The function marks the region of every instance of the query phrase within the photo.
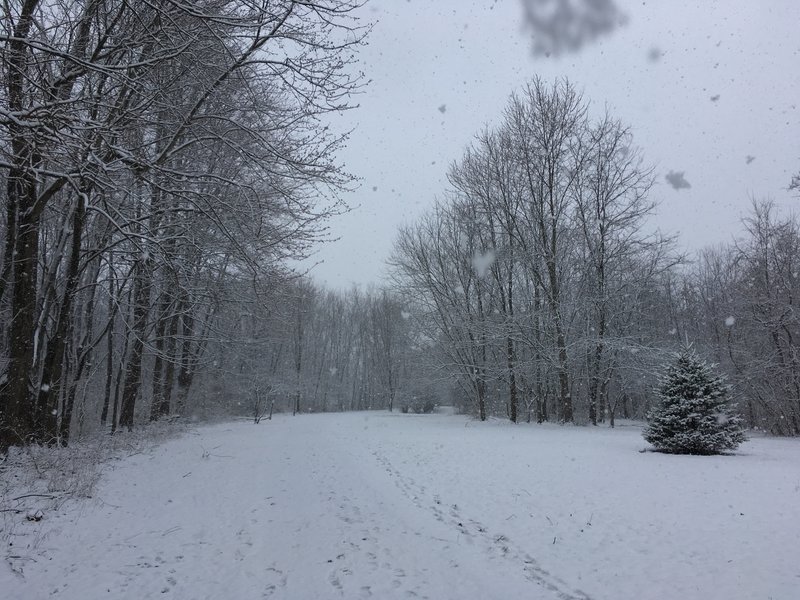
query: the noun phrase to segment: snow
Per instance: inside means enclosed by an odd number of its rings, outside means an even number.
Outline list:
[[[665,178],[671,187],[676,190],[689,189],[693,186],[685,179],[685,171],[670,171],[665,177]]]
[[[472,258],[472,264],[476,273],[479,278],[484,278],[490,269],[494,262],[496,257],[496,253],[492,248],[482,253],[476,253]]]
[[[800,448],[799,440],[756,438],[746,442],[734,456],[702,457],[644,453],[640,428],[629,424],[616,429],[521,425],[498,421],[482,423],[452,414],[410,415],[373,412],[292,416],[280,415],[257,426],[245,421],[205,427],[109,466],[93,498],[44,513],[42,521],[19,520],[14,553],[30,555],[21,577],[0,564],[2,598],[279,598],[420,598],[703,599],[796,598],[800,578],[797,557],[800,541]]]

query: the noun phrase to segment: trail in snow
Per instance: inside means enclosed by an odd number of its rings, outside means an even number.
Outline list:
[[[641,598],[792,598],[800,580],[795,558],[800,547],[800,498],[799,445],[793,440],[754,440],[734,457],[670,457],[636,452],[644,445],[636,432],[478,424],[461,417],[355,413],[280,417],[257,426],[244,422],[208,427],[121,462],[106,474],[96,498],[31,524],[25,540],[43,536],[20,577],[0,566],[2,598],[169,598],[306,599],[343,598],[532,598],[574,600]]]

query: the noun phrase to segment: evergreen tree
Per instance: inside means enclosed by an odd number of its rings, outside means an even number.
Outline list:
[[[648,414],[648,425],[643,432],[644,438],[654,446],[657,451],[680,454],[693,454],[708,455],[734,449],[746,439],[742,427],[740,418],[730,412],[727,402],[728,388],[721,377],[715,374],[710,366],[689,347],[681,349],[675,364],[668,367],[662,378],[659,392],[660,404]]]

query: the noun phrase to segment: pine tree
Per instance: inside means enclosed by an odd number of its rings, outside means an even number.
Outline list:
[[[728,387],[721,377],[689,347],[681,349],[675,364],[668,367],[662,377],[659,392],[660,404],[648,414],[648,424],[643,433],[644,438],[654,446],[657,451],[669,453],[711,455],[734,449],[746,439],[742,427],[740,418],[731,413],[727,403]]]

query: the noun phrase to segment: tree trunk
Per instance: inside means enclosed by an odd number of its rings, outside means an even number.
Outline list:
[[[484,379],[481,375],[478,380],[476,385],[477,393],[479,416],[481,421],[486,421],[486,406],[485,402],[486,390],[486,384]]]
[[[39,423],[40,430],[37,437],[43,442],[51,443],[57,439],[56,400],[61,390],[65,390],[65,399],[69,397],[63,379],[63,367],[66,345],[73,337],[74,333],[72,308],[79,280],[80,254],[88,199],[86,194],[89,190],[83,189],[77,200],[73,215],[71,251],[67,268],[65,287],[53,334],[49,340],[46,357],[44,361],[36,408],[37,412],[40,416]],[[62,414],[62,420],[71,418],[72,409],[70,405],[68,415]]]
[[[133,338],[123,386],[119,426],[132,430],[134,423],[135,404],[140,391],[143,354],[149,314],[153,264],[149,257],[141,257],[136,267],[136,275],[134,279],[133,300],[134,304],[132,330],[131,334]]]
[[[159,410],[159,417],[169,416],[170,412],[172,393],[175,381],[175,368],[177,361],[176,351],[177,343],[178,321],[178,315],[174,314],[170,319],[170,323],[167,332],[167,337],[165,350],[166,360],[166,365],[161,394],[161,400]]]
[[[510,415],[510,420],[515,423],[518,421],[518,396],[515,373],[515,356],[514,345],[512,337],[508,335],[506,342],[507,367],[509,374],[509,393]]]
[[[195,327],[195,319],[188,297],[185,293],[180,301],[179,308],[180,321],[182,333],[181,353],[180,357],[177,381],[176,414],[183,416],[187,408],[188,396],[195,372],[196,364],[203,350],[203,341],[198,339],[197,344],[193,349],[193,340],[196,336]]]
[[[598,403],[600,388],[600,372],[604,344],[601,340],[595,347],[590,366],[589,397],[589,419],[592,425],[597,425],[598,419]]]
[[[126,371],[128,360],[128,349],[130,337],[128,334],[123,337],[123,347],[120,355],[122,363],[117,373],[114,396],[111,429],[111,434],[115,433],[119,423],[120,395],[122,379],[123,375]],[[128,297],[130,303],[131,294],[129,293]]]
[[[165,292],[162,297],[158,311],[154,343],[154,359],[152,377],[152,392],[150,412],[150,421],[156,421],[160,416],[163,409],[163,400],[166,375],[166,362],[164,358],[165,340],[170,302]]]
[[[559,325],[557,325],[558,331],[557,336],[558,356],[559,360],[558,371],[559,386],[561,409],[561,420],[566,423],[573,421],[573,407],[569,384],[568,361],[565,338]]]
[[[12,445],[24,444],[32,440],[44,429],[42,421],[43,416],[37,409],[31,378],[34,371],[36,326],[39,233],[40,224],[36,203],[36,182],[33,173],[12,169],[9,175],[9,181],[13,181],[12,194],[6,201],[17,205],[17,218],[13,253],[10,340],[10,348],[3,402],[3,426],[0,432],[0,450]]]
[[[109,264],[109,280],[108,305],[107,303],[109,324],[107,332],[107,341],[106,372],[104,392],[104,400],[100,419],[101,425],[106,426],[111,397],[114,367],[114,334],[116,313],[119,301],[115,302],[113,278],[113,270]],[[110,257],[109,263],[113,263],[113,257]]]

